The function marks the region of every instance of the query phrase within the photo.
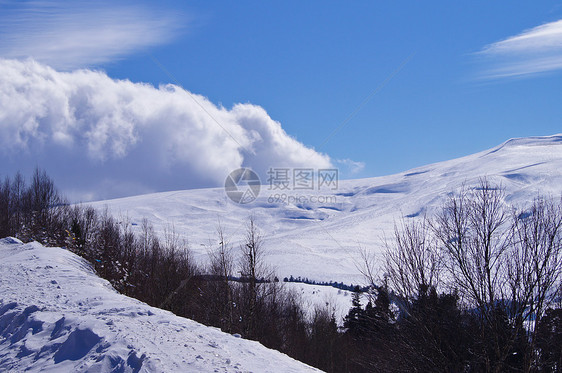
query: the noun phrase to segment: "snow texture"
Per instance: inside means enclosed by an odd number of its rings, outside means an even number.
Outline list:
[[[243,339],[180,317],[119,294],[104,280],[97,277],[86,261],[64,249],[44,247],[37,243],[24,244],[13,238],[0,239],[0,372],[249,372],[311,372],[318,371],[256,342]]]

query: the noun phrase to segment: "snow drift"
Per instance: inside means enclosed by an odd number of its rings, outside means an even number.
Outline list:
[[[61,372],[295,372],[318,371],[253,341],[244,340],[145,304],[117,293],[111,287],[108,282],[97,277],[84,260],[64,249],[44,247],[37,243],[24,244],[13,238],[0,239],[0,371]]]

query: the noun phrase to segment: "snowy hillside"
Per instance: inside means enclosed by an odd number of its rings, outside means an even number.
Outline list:
[[[421,167],[398,174],[367,179],[340,181],[337,190],[312,192],[328,203],[287,203],[271,200],[271,196],[276,193],[264,185],[257,200],[247,205],[236,204],[229,200],[222,188],[179,191],[145,195],[93,203],[98,208],[108,207],[113,214],[132,224],[134,229],[139,229],[142,218],[147,218],[161,232],[172,225],[174,229],[189,241],[191,248],[201,261],[205,259],[208,244],[217,245],[215,231],[219,219],[227,236],[236,247],[242,237],[247,216],[253,214],[265,237],[265,245],[269,253],[268,261],[276,267],[280,276],[301,276],[316,280],[354,282],[363,280],[356,267],[360,261],[359,251],[364,248],[376,254],[382,252],[384,237],[392,235],[394,222],[401,217],[416,218],[439,207],[448,193],[460,187],[463,183],[474,184],[483,176],[505,187],[510,202],[516,204],[533,199],[538,193],[559,196],[562,191],[562,135],[513,139],[495,148],[465,157]]]
[[[26,244],[11,238],[0,240],[0,372],[40,371],[55,372],[275,372],[298,372],[317,371],[278,352],[267,349],[258,343],[238,338],[169,313],[116,293],[107,282],[96,276],[85,261],[68,251],[58,248],[46,248],[36,243]]]

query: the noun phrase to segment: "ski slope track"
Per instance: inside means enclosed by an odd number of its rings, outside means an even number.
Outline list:
[[[191,249],[199,260],[205,261],[208,247],[217,246],[216,228],[219,222],[230,241],[236,249],[244,235],[245,224],[249,216],[253,215],[263,235],[268,261],[274,266],[281,277],[292,275],[318,280],[358,283],[363,280],[358,270],[360,263],[360,250],[367,250],[379,256],[384,249],[384,240],[392,237],[395,222],[402,218],[419,219],[425,214],[430,215],[442,205],[448,193],[456,191],[464,184],[470,187],[476,185],[482,177],[505,188],[508,203],[518,205],[528,202],[540,194],[559,198],[562,191],[562,134],[552,136],[512,139],[495,148],[465,157],[421,167],[394,175],[364,179],[340,181],[337,190],[323,190],[298,194],[319,196],[330,203],[285,203],[271,200],[270,196],[281,192],[270,189],[269,185],[263,185],[259,198],[250,204],[242,205],[231,202],[222,188],[191,190],[151,194],[92,203],[98,209],[106,208],[118,218],[138,230],[143,217],[149,220],[160,234],[170,227],[189,242]]]
[[[13,238],[0,239],[0,372],[314,372],[318,371],[256,342],[242,339],[150,306],[117,293],[108,282],[96,276],[86,261],[64,249],[44,247],[37,243],[24,244]]]

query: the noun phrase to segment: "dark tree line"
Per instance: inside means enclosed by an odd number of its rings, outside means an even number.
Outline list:
[[[65,235],[61,232],[61,216],[64,212],[64,200],[59,194],[53,182],[44,171],[36,170],[29,184],[19,172],[12,178],[6,177],[0,186],[0,235],[4,237],[18,235],[28,240],[37,238],[51,242],[58,241]]]
[[[325,281],[321,281],[311,280],[307,278],[303,278],[300,276],[296,277],[296,278],[291,275],[288,277],[284,277],[282,282],[297,283],[302,283],[312,285],[324,286],[328,286],[336,288],[342,290],[350,291],[354,291],[357,285],[349,284],[344,284],[343,282]],[[364,292],[368,290],[370,286],[364,286],[359,289]]]

